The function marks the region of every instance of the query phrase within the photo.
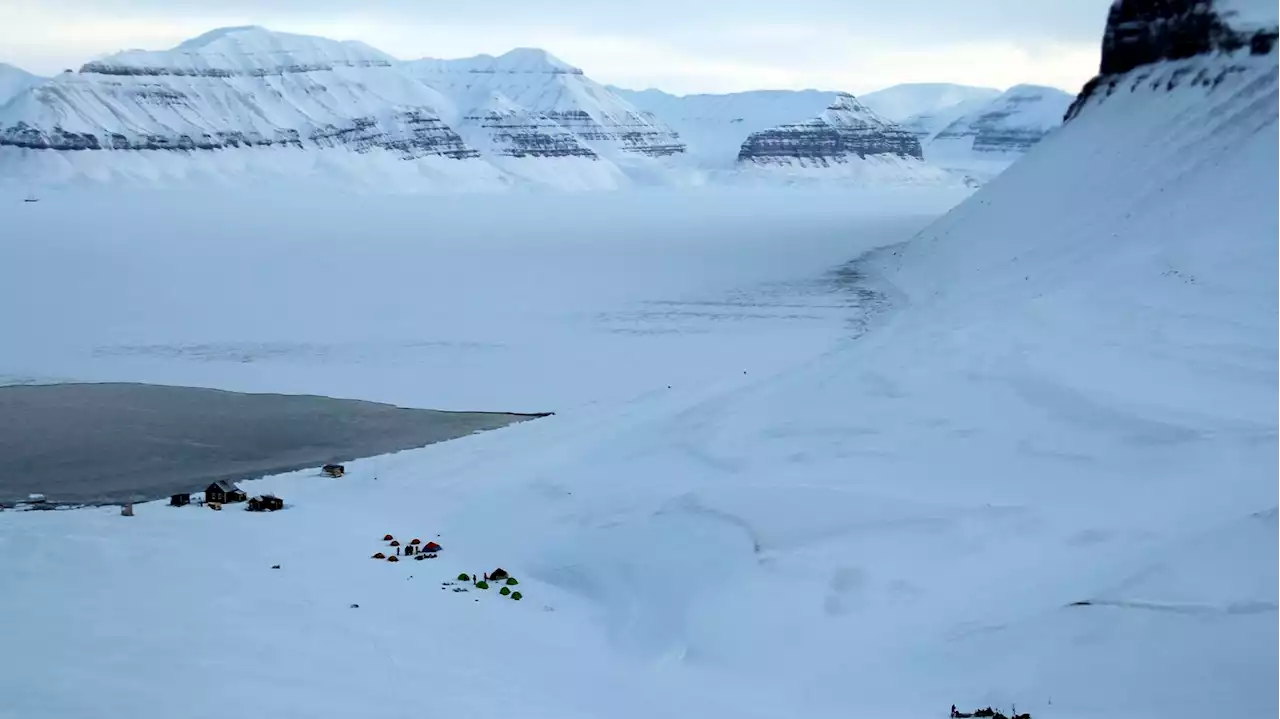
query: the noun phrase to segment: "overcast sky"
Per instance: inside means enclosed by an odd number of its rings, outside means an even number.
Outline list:
[[[1003,88],[1020,83],[1050,84],[1073,92],[1096,71],[1099,44],[1109,0],[633,0],[493,0],[443,3],[433,0],[0,0],[0,59],[40,74],[51,74],[105,54],[127,48],[166,49],[217,26],[256,24],[277,30],[361,40],[402,59],[497,54],[515,47],[540,47],[585,70],[595,80],[635,88],[657,87],[674,92],[721,92],[765,88],[820,88],[865,92],[903,82],[950,82]]]

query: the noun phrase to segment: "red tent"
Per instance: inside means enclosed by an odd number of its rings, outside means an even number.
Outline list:
[[[424,547],[423,551],[430,553],[438,552],[443,548],[437,542],[432,541],[427,543]]]

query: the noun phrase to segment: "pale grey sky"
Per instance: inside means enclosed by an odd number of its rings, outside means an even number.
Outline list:
[[[277,30],[362,40],[399,58],[467,56],[482,53],[498,54],[514,47],[540,47],[585,70],[595,80],[634,88],[657,87],[679,93],[810,87],[866,92],[902,82],[953,82],[1002,88],[1022,82],[1057,86],[1073,92],[1096,71],[1101,34],[1110,0],[637,0],[624,3],[574,0],[489,0],[479,3],[427,0],[0,0],[0,59],[44,75],[75,67],[92,58],[126,48],[165,49],[218,26],[256,24]]]

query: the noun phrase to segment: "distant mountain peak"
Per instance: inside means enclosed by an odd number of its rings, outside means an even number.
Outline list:
[[[995,88],[977,87],[945,83],[909,83],[894,86],[862,95],[860,99],[861,104],[875,112],[879,116],[900,123],[922,115],[936,115],[961,106],[971,106],[992,100],[1002,93]]]
[[[127,50],[87,63],[81,67],[81,72],[115,75],[257,75],[325,68],[337,65],[354,66],[389,66],[397,62],[394,58],[361,42],[339,41],[321,37],[276,31],[258,26],[235,26],[215,29],[183,42],[168,51]]]
[[[462,72],[493,74],[568,75],[584,75],[583,71],[558,58],[545,50],[534,48],[517,48],[497,56],[483,54],[467,58],[445,60],[426,58],[412,63],[422,69],[434,72]]]
[[[258,36],[262,37],[282,34],[271,31],[261,26],[252,25],[216,28],[184,41],[173,48],[173,50],[186,52],[197,51],[230,36],[236,35],[244,37]]]

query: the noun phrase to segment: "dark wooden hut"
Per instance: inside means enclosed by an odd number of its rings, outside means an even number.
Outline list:
[[[205,491],[205,500],[209,502],[222,504],[247,501],[248,497],[246,493],[229,480],[220,480],[208,486]]]
[[[251,498],[248,502],[247,511],[277,511],[284,508],[283,499],[269,494]]]

